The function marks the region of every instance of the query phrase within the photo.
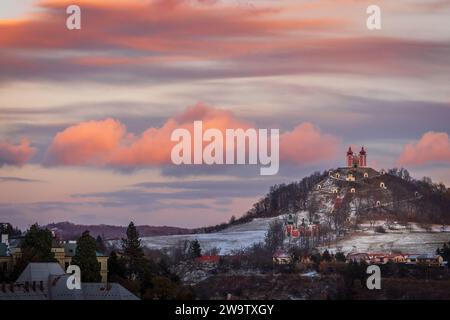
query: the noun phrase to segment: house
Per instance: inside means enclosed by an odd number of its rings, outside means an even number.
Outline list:
[[[363,261],[367,263],[371,262],[370,261],[369,255],[366,253],[349,253],[346,257],[346,261],[349,262],[357,262],[359,263]]]
[[[417,257],[417,264],[431,266],[443,266],[444,264],[443,257],[439,255],[431,254],[423,254],[418,256]]]
[[[273,263],[281,265],[288,264],[290,264],[292,261],[292,256],[288,253],[286,251],[279,249],[273,255]]]
[[[406,254],[405,257],[405,263],[410,265],[414,265],[417,264],[417,259],[419,255],[417,254]]]
[[[70,275],[66,274],[59,263],[29,263],[25,269],[18,278],[15,283],[9,284],[0,284],[0,300],[139,300],[138,298],[118,283],[81,283],[81,289],[69,289],[67,285]]]
[[[397,254],[390,254],[388,257],[389,261],[393,262],[394,263],[406,263],[406,256],[404,254],[400,254],[401,253]]]
[[[301,264],[310,265],[312,264],[312,261],[310,256],[309,255],[306,255],[299,257],[299,259],[298,259]]]
[[[390,255],[385,253],[369,253],[368,256],[369,256],[369,260],[371,264],[385,264],[389,262]]]
[[[220,260],[220,256],[218,255],[205,255],[195,259],[196,262],[201,264],[216,265],[218,264]]]

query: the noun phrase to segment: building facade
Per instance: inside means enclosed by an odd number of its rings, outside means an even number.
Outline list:
[[[349,148],[346,155],[346,159],[347,167],[367,167],[367,153],[363,146],[358,154],[354,153],[351,147],[349,147]]]
[[[7,238],[4,238],[0,246],[0,271],[6,274],[12,272],[18,260],[23,256],[20,248],[20,241],[15,241],[15,245],[11,245]],[[59,242],[54,239],[51,250],[54,254],[55,258],[60,266],[65,270],[72,263],[72,259],[76,252],[76,241]],[[108,256],[100,253],[96,252],[98,262],[100,266],[101,282],[106,283],[108,274]]]

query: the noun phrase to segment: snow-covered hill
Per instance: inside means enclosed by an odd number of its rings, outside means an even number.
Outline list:
[[[203,251],[207,251],[213,248],[219,248],[221,255],[230,254],[235,250],[242,249],[263,241],[270,222],[276,219],[282,219],[282,217],[276,217],[274,218],[265,218],[255,219],[248,223],[232,226],[226,229],[216,233],[163,236],[143,237],[141,240],[142,245],[150,249],[161,249],[173,247],[185,240],[192,240],[196,239],[199,241]],[[120,243],[117,239],[109,242],[112,246],[116,246]]]
[[[437,248],[450,241],[450,230],[443,232],[432,229],[436,231],[426,231],[422,229],[421,231],[411,231],[407,230],[395,231],[391,231],[384,233],[376,233],[371,230],[367,230],[353,235],[347,238],[343,239],[328,247],[326,246],[321,247],[322,250],[327,249],[332,252],[341,251],[345,253],[354,252],[360,252],[373,253],[378,252],[382,253],[397,252],[416,254],[421,254],[425,253],[434,254]]]
[[[413,223],[408,229],[404,228],[400,228],[397,230],[387,230],[385,234],[376,233],[367,225],[362,224],[362,230],[329,246],[323,246],[319,249],[328,249],[332,251],[340,251],[347,253],[351,251],[366,252],[381,252],[400,251],[406,253],[434,253],[437,247],[441,247],[446,242],[450,242],[450,227],[443,229],[438,225],[431,225],[426,229]],[[248,223],[232,226],[219,232],[214,233],[143,237],[141,240],[144,247],[152,249],[168,249],[177,245],[184,240],[192,240],[197,239],[200,243],[203,250],[206,251],[213,248],[219,248],[222,255],[231,254],[236,250],[242,249],[263,241],[268,228],[269,224],[276,219],[283,219],[284,215],[273,218],[265,218],[255,219]],[[113,246],[118,246],[121,242],[117,240],[108,242]],[[299,217],[306,215],[306,212],[300,212]],[[377,221],[375,225],[381,225],[383,221]]]

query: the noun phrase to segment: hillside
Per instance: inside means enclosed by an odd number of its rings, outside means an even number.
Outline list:
[[[329,171],[327,176],[318,183],[309,193],[305,209],[310,213],[310,222],[327,220],[337,231],[340,227],[351,225],[357,225],[365,221],[372,221],[379,218],[388,221],[449,224],[450,220],[450,193],[445,186],[433,183],[427,178],[420,180],[413,180],[405,169],[392,169],[387,172],[383,170],[379,172],[370,168],[339,168]]]
[[[147,237],[209,233],[235,229],[256,219],[277,217],[285,214],[302,212],[301,216],[307,223],[317,223],[328,226],[338,232],[354,227],[361,223],[377,220],[407,222],[445,224],[450,225],[450,191],[443,184],[435,184],[428,177],[418,180],[412,179],[406,169],[394,169],[379,172],[371,168],[337,168],[322,173],[316,172],[300,181],[272,186],[269,193],[254,204],[252,208],[240,218],[232,219],[228,222],[213,226],[195,229],[188,229],[164,226],[138,226],[141,237]],[[119,239],[125,236],[126,227],[106,225],[79,225],[68,222],[48,224],[48,228],[53,230],[63,239],[70,239],[77,238],[84,230],[89,230],[93,236],[101,235],[108,239]]]
[[[56,233],[60,239],[64,240],[77,239],[85,230],[89,230],[91,235],[94,237],[101,236],[105,239],[120,239],[126,236],[126,226],[100,225],[86,225],[76,224],[69,222],[61,222],[57,223],[52,223],[45,226]],[[171,235],[184,234],[188,234],[192,232],[192,230],[183,228],[164,226],[154,226],[142,225],[136,227],[142,237]]]
[[[377,171],[371,168],[346,168],[330,169],[322,173],[317,172],[297,182],[272,186],[269,193],[254,204],[252,208],[239,219],[233,219],[228,223],[197,229],[196,232],[216,232],[232,226],[248,222],[255,218],[265,218],[278,216],[284,214],[305,211],[309,213],[307,217],[310,223],[323,222],[333,225],[335,229],[339,229],[349,224],[357,224],[364,221],[378,219],[424,223],[450,224],[450,192],[445,185],[433,183],[430,178],[425,177],[420,180],[412,179],[407,169],[395,169]]]

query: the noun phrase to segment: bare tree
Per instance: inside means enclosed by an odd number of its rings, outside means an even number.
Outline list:
[[[265,239],[265,244],[266,248],[272,252],[275,252],[278,248],[283,246],[284,238],[285,240],[284,226],[282,222],[278,220],[274,220],[274,221],[270,223],[269,228],[266,234]]]

